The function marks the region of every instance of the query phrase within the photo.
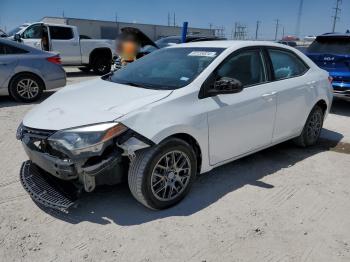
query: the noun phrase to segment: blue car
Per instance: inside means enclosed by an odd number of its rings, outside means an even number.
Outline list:
[[[306,52],[306,55],[311,59],[321,68],[329,72],[330,75],[333,79],[333,83],[334,95],[340,97],[350,97],[350,33],[342,34],[332,33],[318,36],[315,40],[309,47]]]

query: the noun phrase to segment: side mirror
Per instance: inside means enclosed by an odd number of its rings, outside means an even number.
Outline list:
[[[14,40],[18,42],[21,42],[21,35],[18,33],[17,32],[14,36]]]
[[[208,96],[215,96],[221,94],[229,94],[238,93],[242,91],[243,89],[243,85],[239,80],[232,78],[226,77],[222,77],[214,82],[214,86],[208,90],[207,91]]]

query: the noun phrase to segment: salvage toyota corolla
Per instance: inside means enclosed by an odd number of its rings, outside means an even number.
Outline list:
[[[197,174],[206,172],[218,166],[292,138],[299,145],[304,147],[315,144],[319,138],[325,116],[329,111],[332,100],[332,89],[328,73],[315,65],[311,60],[295,49],[268,42],[218,41],[181,44],[154,52],[120,70],[97,79],[66,87],[50,97],[27,114],[17,132],[17,138],[21,141],[30,160],[23,163],[20,174],[22,184],[36,202],[49,207],[63,210],[74,204],[77,196],[84,192],[91,192],[99,185],[113,185],[127,179],[132,195],[145,206],[154,209],[163,209],[178,203],[189,191]]]

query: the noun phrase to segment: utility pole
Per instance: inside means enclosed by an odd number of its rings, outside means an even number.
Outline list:
[[[65,16],[64,9],[62,12],[62,16],[64,19]]]
[[[276,23],[275,36],[275,41],[277,41],[278,32],[279,28],[279,24],[280,20],[278,19],[276,19]]]
[[[295,36],[298,37],[300,36],[300,30],[301,22],[302,12],[303,8],[304,0],[300,0],[298,12],[297,21],[295,33]]]
[[[170,21],[171,18],[170,17],[170,12],[168,12],[168,22],[167,24],[169,27],[171,22]]]
[[[118,14],[119,13],[115,12],[115,22],[118,23]]]
[[[282,40],[284,38],[285,34],[285,26],[283,26],[282,36]]]
[[[336,10],[335,11],[335,15],[333,17],[333,23],[332,30],[333,34],[335,32],[336,24],[339,19],[339,15],[341,11],[340,5],[342,4],[342,0],[336,0],[336,7],[332,9]]]
[[[258,40],[258,33],[261,22],[261,21],[258,20],[256,23],[256,27],[255,40]]]
[[[174,11],[173,21],[173,25],[175,28],[176,24],[176,15]]]

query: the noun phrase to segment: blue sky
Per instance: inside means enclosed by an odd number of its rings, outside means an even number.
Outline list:
[[[23,1],[17,0],[0,0],[0,28],[10,29],[24,22],[34,22],[45,16],[62,16],[63,10],[66,17],[70,17],[107,20],[114,20],[117,12],[119,21],[161,24],[167,24],[168,12],[175,12],[177,25],[181,25],[183,21],[188,21],[190,26],[208,28],[209,24],[225,27],[226,37],[230,37],[235,22],[240,22],[248,27],[248,36],[252,37],[255,33],[255,25],[257,20],[261,21],[260,38],[274,38],[275,19],[280,19],[281,26],[280,33],[284,25],[286,34],[294,34],[296,26],[297,13],[300,0],[183,0],[142,0],[101,0],[97,1],[69,0],[47,1],[39,0]],[[307,35],[320,34],[331,30],[333,10],[336,0],[305,0],[301,26],[301,35]],[[341,18],[337,25],[337,31],[343,32],[350,27],[350,1],[343,0]]]

